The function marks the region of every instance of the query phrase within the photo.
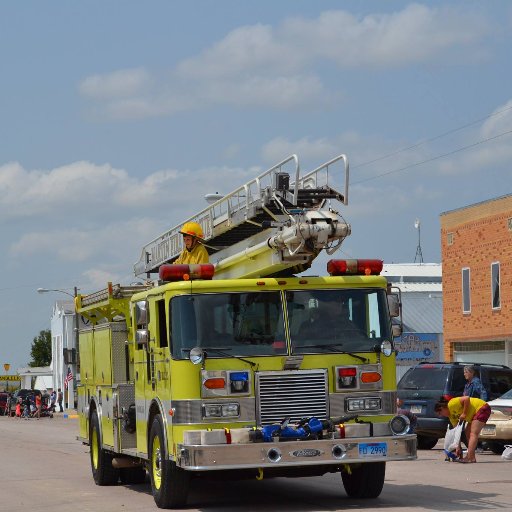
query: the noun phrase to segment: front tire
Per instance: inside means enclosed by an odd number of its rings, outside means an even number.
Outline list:
[[[149,443],[150,465],[149,470],[151,481],[152,492],[156,505],[160,508],[182,508],[186,503],[189,487],[189,474],[181,468],[178,467],[174,461],[169,460],[166,449],[163,420],[159,414],[154,419],[150,430]]]
[[[346,493],[350,498],[365,499],[372,499],[377,498],[380,494],[384,485],[386,462],[376,462],[349,466],[350,472],[342,472],[341,476]]]
[[[119,478],[119,471],[112,466],[112,462],[113,456],[102,448],[101,430],[98,415],[96,410],[93,410],[91,417],[90,430],[89,434],[90,452],[91,467],[94,480],[97,485],[103,486],[116,484]]]

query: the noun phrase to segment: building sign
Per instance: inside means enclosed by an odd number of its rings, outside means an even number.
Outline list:
[[[399,338],[395,339],[395,347],[398,352],[396,358],[396,362],[397,366],[412,366],[420,362],[436,362],[441,360],[440,352],[439,333],[411,333],[406,332]]]

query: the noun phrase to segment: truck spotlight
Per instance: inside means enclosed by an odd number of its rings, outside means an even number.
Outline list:
[[[394,435],[403,435],[407,434],[410,426],[410,422],[409,418],[404,415],[398,415],[394,417],[389,421],[389,426],[391,430]]]

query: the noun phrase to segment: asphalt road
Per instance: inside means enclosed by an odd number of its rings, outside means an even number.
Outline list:
[[[383,492],[378,499],[365,501],[347,499],[339,474],[311,478],[232,482],[195,480],[192,485],[187,510],[216,512],[227,511],[274,511],[305,512],[349,510],[424,511],[467,511],[512,510],[512,464],[491,453],[478,454],[479,463],[466,465],[445,462],[441,449],[419,451],[419,460],[411,462],[392,462],[387,465],[387,477]],[[88,447],[76,441],[79,420],[58,414],[52,419],[44,418],[25,421],[14,418],[0,417],[0,479],[1,485],[0,512],[34,511],[71,512],[82,511],[106,512],[157,511],[148,484],[127,486],[99,487],[94,484],[90,470]]]

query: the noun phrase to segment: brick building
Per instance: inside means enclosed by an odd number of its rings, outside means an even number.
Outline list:
[[[441,252],[443,272],[443,312],[444,354],[447,361],[479,362],[512,365],[512,194],[446,212],[440,214],[441,232]]]

